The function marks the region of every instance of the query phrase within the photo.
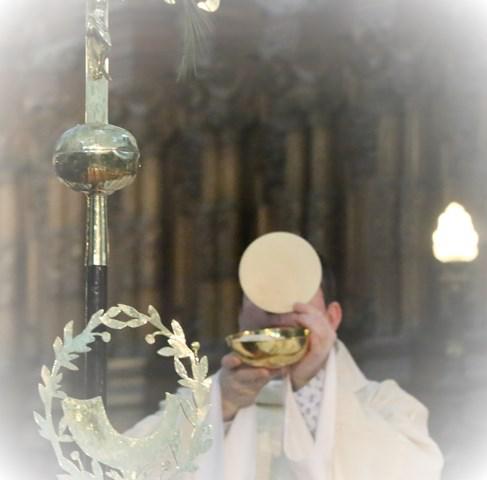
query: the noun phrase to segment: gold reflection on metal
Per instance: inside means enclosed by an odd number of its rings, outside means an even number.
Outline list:
[[[139,167],[139,152],[136,140],[132,134],[123,128],[108,124],[92,123],[78,125],[63,133],[56,145],[53,162],[56,173],[59,179],[73,190],[85,193],[103,193],[109,195],[132,183]]]
[[[246,330],[226,337],[226,341],[228,345],[238,356],[245,363],[256,367],[275,368],[279,368],[294,364],[300,360],[307,352],[309,340],[309,330],[302,328],[286,327],[276,328],[266,328],[252,331]]]
[[[101,397],[83,400],[67,397],[62,402],[62,407],[68,428],[77,444],[87,455],[105,465],[125,471],[142,471],[149,465],[156,463],[156,459],[171,456],[170,448],[171,434],[176,428],[180,428],[181,418],[178,397],[170,394],[166,399],[164,412],[160,417],[156,429],[150,434],[141,438],[135,438],[121,434],[115,430],[109,419]]]

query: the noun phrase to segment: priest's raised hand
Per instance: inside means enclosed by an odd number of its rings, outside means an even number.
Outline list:
[[[295,303],[293,312],[282,314],[272,314],[264,311],[250,302],[248,298],[244,297],[242,308],[239,319],[240,327],[244,329],[254,330],[266,327],[303,327],[309,330],[309,345],[307,353],[298,363],[287,369],[276,369],[272,370],[247,366],[234,354],[228,354],[222,358],[219,378],[222,397],[222,411],[224,421],[232,420],[236,413],[242,408],[252,405],[255,401],[260,391],[272,378],[281,377],[289,374],[294,390],[298,390],[308,383],[323,367],[336,340],[336,331],[341,321],[342,315],[340,304],[336,302],[326,305],[321,287],[311,300],[307,303]]]
[[[221,368],[219,377],[222,397],[222,413],[224,421],[230,421],[240,409],[252,405],[255,401],[261,389],[273,378],[283,374],[283,370],[271,370],[263,368],[257,368],[244,365],[240,359],[234,354],[230,353],[223,357],[221,363]]]

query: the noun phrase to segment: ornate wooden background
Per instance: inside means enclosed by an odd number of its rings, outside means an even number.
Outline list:
[[[464,479],[487,468],[482,462],[487,429],[483,406],[487,398],[485,339],[487,207],[484,188],[487,178],[487,67],[485,25],[487,9],[478,2],[399,0],[225,0],[214,18],[214,30],[195,79],[177,84],[175,73],[181,50],[180,11],[155,0],[113,2],[111,17],[113,43],[110,121],[131,130],[139,140],[144,162],[135,185],[110,198],[111,248],[110,299],[143,309],[153,303],[167,320],[177,316],[191,336],[199,339],[215,365],[224,349],[222,337],[235,329],[240,294],[236,277],[239,255],[254,236],[277,228],[301,233],[330,259],[337,272],[345,316],[342,334],[373,378],[395,377],[432,409],[432,429],[447,457],[446,479]],[[83,199],[57,183],[49,161],[58,135],[83,119],[83,1],[25,0],[10,7],[1,28],[0,205],[2,216],[0,263],[2,267],[0,361],[5,418],[18,452],[8,456],[18,470],[19,458],[29,453],[31,460],[15,478],[32,478],[32,472],[52,472],[51,451],[35,433],[30,411],[39,407],[35,394],[40,365],[52,361],[50,345],[67,320],[82,321],[82,273]],[[170,383],[170,365],[160,362],[143,342],[143,331],[114,338],[110,354],[110,404],[114,422],[122,428],[152,409]],[[471,213],[481,238],[480,257],[460,273],[441,266],[431,257],[431,236],[437,217],[451,199],[462,202]]]

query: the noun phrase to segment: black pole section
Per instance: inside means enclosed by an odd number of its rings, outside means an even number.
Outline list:
[[[85,393],[88,399],[97,396],[102,396],[105,403],[106,399],[107,345],[98,336],[95,341],[91,344],[92,350],[85,357]],[[93,313],[101,309],[106,310],[107,306],[107,266],[90,265],[85,267],[85,316],[87,323]],[[103,331],[103,328],[98,327],[97,331]]]
[[[87,196],[86,239],[85,264],[85,322],[87,323],[95,312],[107,309],[107,282],[108,248],[107,203],[107,197],[100,193],[92,193]],[[98,335],[91,345],[92,350],[85,355],[84,370],[84,390],[85,398],[92,398],[96,396],[101,396],[105,404],[106,397],[107,346]],[[97,332],[104,331],[104,326],[97,327]]]

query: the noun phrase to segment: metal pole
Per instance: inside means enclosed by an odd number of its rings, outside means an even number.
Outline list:
[[[108,254],[107,221],[107,196],[100,194],[88,194],[87,200],[86,239],[85,266],[85,324],[89,321],[92,314],[101,309],[107,310],[107,266]],[[92,346],[92,352],[84,358],[84,387],[86,398],[101,396],[105,403],[106,399],[107,356],[106,345],[98,336]]]
[[[108,124],[108,101],[109,71],[109,60],[108,58],[111,47],[111,41],[109,33],[108,15],[109,9],[108,0],[86,0],[85,35],[85,123],[91,123]]]
[[[108,88],[109,84],[108,59],[111,43],[109,34],[108,17],[109,8],[108,0],[87,0],[86,5],[85,68],[85,123],[90,124],[108,124]],[[107,196],[103,193],[91,191],[87,195],[85,270],[85,322],[88,322],[92,314],[101,309],[106,310],[107,306],[108,233],[107,216]],[[92,354],[85,356],[84,369],[84,388],[87,399],[99,395],[106,401],[106,370],[107,358],[106,345],[98,338],[92,346]]]

